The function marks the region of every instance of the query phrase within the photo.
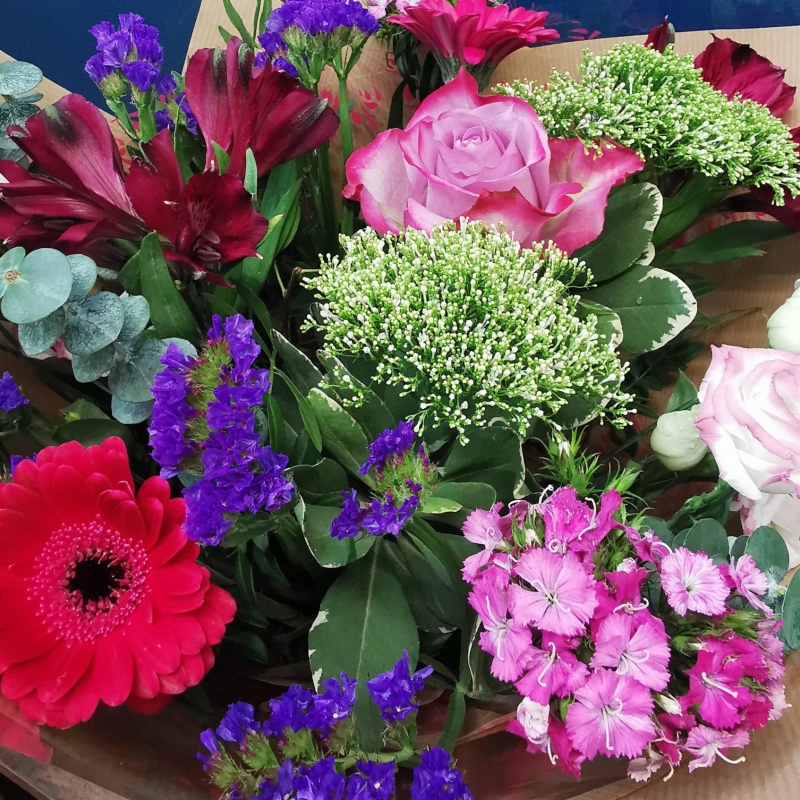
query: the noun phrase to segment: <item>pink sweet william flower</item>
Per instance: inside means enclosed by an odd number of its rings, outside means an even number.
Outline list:
[[[662,586],[667,596],[670,606],[683,616],[689,611],[712,616],[725,614],[725,602],[729,593],[721,572],[708,555],[701,552],[693,552],[681,546],[661,561],[659,568]]]
[[[626,559],[616,571],[604,573],[605,582],[598,583],[596,589],[598,600],[598,605],[591,623],[592,632],[594,637],[605,618],[616,612],[622,612],[635,618],[641,615],[649,616],[648,603],[641,598],[641,586],[647,576],[647,571],[643,568],[639,568],[633,559]],[[630,571],[623,569],[623,566],[631,567]]]
[[[388,22],[399,25],[414,34],[435,56],[446,82],[452,80],[461,66],[465,66],[476,74],[484,88],[498,64],[515,51],[532,44],[559,38],[558,31],[543,27],[549,13],[521,8],[512,9],[505,3],[493,3],[488,0],[459,0],[454,4],[447,0],[421,0],[412,5],[405,2],[402,13],[388,17]]]
[[[567,636],[582,634],[597,605],[594,580],[587,574],[578,558],[570,552],[563,556],[541,548],[523,552],[515,568],[515,573],[529,585],[529,589],[514,583],[509,589],[511,612],[515,621],[524,625],[532,624],[541,630]]]
[[[592,667],[607,667],[622,675],[628,675],[652,690],[663,691],[667,687],[670,677],[668,666],[670,656],[669,639],[662,621],[645,611],[637,620],[624,612],[611,614],[600,626],[595,641],[595,652],[591,663]]]
[[[729,759],[726,754],[727,750],[733,748],[743,748],[749,744],[749,734],[743,730],[732,731],[734,732],[717,730],[704,725],[701,725],[689,732],[685,749],[695,757],[689,764],[689,771],[693,773],[694,769],[711,767],[715,762],[717,757],[731,764],[738,764],[745,760],[744,756],[737,759]]]
[[[480,97],[475,80],[463,69],[453,81],[430,95],[420,105],[405,130],[393,129],[380,133],[371,144],[354,152],[347,164],[344,197],[359,201],[365,221],[380,233],[399,232],[406,227],[427,231],[440,224],[463,217],[492,224],[501,223],[525,248],[537,241],[551,240],[568,253],[596,239],[602,230],[608,196],[612,188],[643,168],[643,161],[633,151],[606,143],[601,154],[585,151],[581,140],[549,140],[536,112],[523,99],[498,96]]]
[[[773,613],[772,609],[764,603],[761,597],[768,591],[768,581],[766,575],[758,569],[756,562],[751,555],[745,554],[734,563],[726,567],[726,571],[733,588],[754,607],[760,610],[768,617],[772,617]]]
[[[588,678],[585,685],[575,692],[575,701],[569,708],[566,725],[574,747],[590,760],[599,754],[613,757],[634,758],[642,754],[645,748],[656,736],[656,728],[652,717],[654,705],[650,691],[628,675],[617,674],[608,670],[600,670]]]
[[[502,525],[502,518],[499,512],[502,507],[502,503],[497,503],[490,510],[478,509],[472,512],[465,521],[462,530],[465,538],[469,541],[483,546],[483,550],[465,559],[462,574],[465,581],[473,583],[482,568],[489,563],[496,547],[500,545],[504,540]]]
[[[530,630],[516,619],[509,618],[508,611],[507,579],[500,570],[489,570],[483,574],[474,586],[469,598],[470,604],[479,616],[485,630],[481,633],[479,641],[481,648],[494,657],[490,669],[492,675],[503,681],[513,681],[520,677],[529,659],[532,646]]]
[[[745,674],[745,667],[741,660],[735,657],[735,651],[729,647],[723,646],[699,651],[697,664],[685,672],[691,681],[687,699],[692,705],[699,703],[699,713],[703,720],[717,728],[732,728],[741,722],[741,709],[749,705],[753,698],[749,689],[740,683]]]
[[[671,548],[667,545],[651,530],[640,532],[629,526],[624,526],[625,533],[633,546],[639,558],[643,561],[647,562],[658,563],[663,557],[671,552]]]
[[[584,683],[588,673],[587,665],[578,660],[574,652],[579,641],[547,633],[542,635],[542,648],[532,647],[524,676],[516,682],[516,688],[522,696],[543,704],[547,704],[551,696],[565,697],[571,694]]]

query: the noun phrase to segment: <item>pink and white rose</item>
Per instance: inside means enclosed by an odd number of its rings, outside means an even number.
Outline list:
[[[586,152],[580,140],[549,140],[534,108],[519,98],[480,96],[474,79],[463,68],[455,79],[425,99],[404,130],[394,129],[381,133],[373,143],[355,152],[347,163],[345,197],[361,202],[363,218],[380,233],[399,232],[406,227],[430,231],[434,226],[463,217],[503,225],[524,246],[549,239],[568,253],[594,240],[602,231],[609,190],[643,168],[642,158],[629,149],[606,142],[599,153]]]
[[[749,533],[761,526],[771,524],[778,529],[789,547],[791,566],[800,565],[800,354],[770,349],[749,349],[724,345],[712,348],[712,361],[699,392],[701,408],[695,423],[704,442],[709,446],[719,466],[720,476],[738,492],[745,532]]]

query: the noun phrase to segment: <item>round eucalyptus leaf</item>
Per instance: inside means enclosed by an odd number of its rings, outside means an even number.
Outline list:
[[[38,107],[30,103],[12,102],[5,102],[0,107],[0,130],[5,131],[10,125],[23,125],[32,116],[40,111]]]
[[[14,247],[0,257],[0,276],[12,270],[18,270],[19,266],[25,258],[25,250],[21,247]],[[7,287],[9,285],[6,280],[0,277],[0,298],[3,297]]]
[[[49,315],[65,303],[70,293],[72,285],[72,274],[66,256],[53,249],[43,248],[29,253],[15,269],[8,269],[3,272],[2,279],[6,284],[2,302],[2,312],[8,321],[19,324],[35,322]]]
[[[150,309],[148,301],[143,296],[137,295],[130,295],[120,298],[122,303],[124,312],[124,321],[119,336],[120,342],[127,342],[132,340],[138,336],[144,330],[148,323],[150,318]]]
[[[88,355],[73,355],[72,362],[73,372],[77,381],[84,383],[88,383],[98,379],[110,371],[114,362],[115,356],[115,346],[111,344],[99,351]]]
[[[29,92],[24,94],[16,96],[16,101],[19,103],[35,104],[36,103],[43,99],[43,93],[39,92]]]
[[[111,408],[114,418],[127,425],[136,424],[147,420],[150,416],[154,401],[152,400],[140,403],[130,403],[120,400],[113,395]]]
[[[100,292],[66,308],[66,325],[64,337],[64,344],[67,350],[74,355],[88,355],[96,352],[113,343],[117,338],[122,327],[124,315],[122,304],[118,296],[109,292]]]
[[[0,64],[0,94],[7,95],[19,95],[34,89],[43,80],[43,73],[39,68],[32,64],[20,61],[11,61]]]
[[[65,325],[65,316],[63,308],[59,308],[50,315],[36,322],[18,325],[18,336],[20,344],[27,355],[31,356],[40,354],[52,346],[63,333]]]
[[[68,302],[74,303],[84,298],[93,288],[97,278],[97,268],[94,261],[86,255],[68,255],[67,259],[69,263],[72,275],[72,288],[68,298]]]
[[[26,156],[26,154],[14,145],[12,148],[7,148],[0,146],[0,160],[8,160],[16,162],[21,162]]]
[[[168,346],[160,339],[138,338],[124,348],[124,358],[117,362],[109,377],[109,387],[112,395],[126,402],[135,403],[145,402],[152,399],[151,389],[154,377],[163,367],[160,361]]]

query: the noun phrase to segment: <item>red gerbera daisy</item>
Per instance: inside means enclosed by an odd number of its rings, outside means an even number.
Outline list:
[[[157,476],[146,480],[136,496],[125,445],[120,438],[109,438],[103,444],[85,449],[75,441],[42,450],[34,460],[25,460],[16,467],[11,483],[0,485],[0,689],[32,722],[65,728],[90,718],[100,700],[112,707],[125,703],[140,711],[158,710],[172,696],[199,682],[214,663],[211,646],[219,642],[236,609],[231,595],[210,583],[209,572],[195,562],[200,548],[183,533],[185,501],[171,498],[168,483]]]

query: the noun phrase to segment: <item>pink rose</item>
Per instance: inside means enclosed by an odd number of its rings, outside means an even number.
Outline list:
[[[800,354],[770,349],[748,349],[724,345],[712,348],[712,361],[699,392],[701,408],[695,423],[703,440],[710,448],[717,462],[721,477],[738,492],[744,527],[747,533],[772,522],[787,542],[794,565],[800,563],[800,382]]]
[[[355,152],[347,162],[345,197],[360,201],[365,220],[380,233],[401,231],[405,226],[428,231],[435,226],[462,217],[503,224],[525,247],[536,241],[550,240],[569,253],[596,239],[602,230],[609,190],[643,168],[641,157],[627,148],[606,144],[600,153],[586,153],[580,140],[549,140],[536,112],[522,99],[498,96],[480,97],[475,80],[462,68],[455,80],[430,95],[419,107],[405,130],[394,129],[381,133],[373,143]]]

